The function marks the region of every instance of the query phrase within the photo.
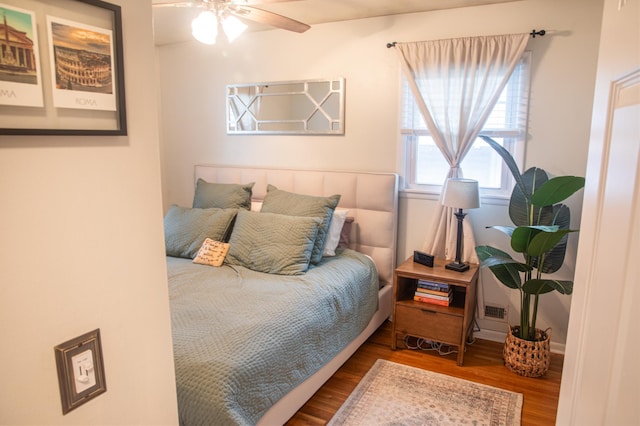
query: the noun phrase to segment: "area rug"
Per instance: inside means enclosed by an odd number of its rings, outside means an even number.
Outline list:
[[[369,426],[386,425],[485,425],[490,426],[509,425],[520,425],[523,398],[521,394],[436,373],[379,359],[367,373],[339,410],[331,420],[328,426],[340,426],[365,425]]]

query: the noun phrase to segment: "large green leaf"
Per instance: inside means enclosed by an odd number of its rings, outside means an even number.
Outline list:
[[[512,289],[519,289],[521,286],[521,280],[520,275],[517,270],[507,263],[502,265],[492,266],[489,268],[496,278],[503,284],[508,287]]]
[[[522,282],[520,272],[524,272],[532,269],[527,265],[519,262],[513,259],[508,253],[490,246],[478,246],[475,248],[479,259],[481,260],[480,267],[488,267],[492,272],[496,278],[506,286],[513,289],[520,289]]]
[[[531,206],[532,210],[532,220],[531,224],[536,225],[544,226],[553,225],[555,219],[553,206],[545,206],[541,207]]]
[[[545,255],[545,260],[540,272],[545,273],[553,273],[559,270],[563,265],[566,252],[567,242],[567,236],[565,235],[556,246]],[[570,225],[570,211],[568,207],[562,204],[557,204],[553,206],[554,214],[552,224],[557,226],[561,229],[568,229]],[[538,261],[536,256],[530,259],[530,263],[533,267],[538,268]]]
[[[559,228],[556,226],[519,226],[513,231],[511,241],[511,246],[513,250],[519,253],[526,253],[530,244],[531,240],[540,232],[556,232]]]
[[[520,272],[525,272],[529,271],[533,269],[532,267],[524,263],[522,263],[510,257],[492,256],[482,261],[480,265],[482,267],[491,267],[503,265],[508,265],[513,268]]]
[[[511,237],[515,229],[515,227],[511,226],[503,226],[498,225],[494,226],[487,226],[487,228],[490,228],[498,230]]]
[[[575,230],[563,229],[553,232],[541,231],[532,238],[526,251],[528,255],[536,257],[546,253],[556,246],[565,235],[571,232],[576,232]]]
[[[509,254],[501,250],[491,246],[476,246],[475,249],[476,253],[481,262],[491,257],[495,256],[499,257],[512,258]]]
[[[562,204],[557,204],[553,206],[553,221],[548,225],[557,225],[561,229],[568,229],[570,225],[570,209],[566,205]]]
[[[507,149],[506,149],[496,141],[491,138],[487,136],[478,136],[481,138],[500,155],[510,171],[514,178],[516,186],[521,188],[521,191],[525,191],[525,187],[521,177],[520,171],[515,161]]]
[[[580,189],[584,187],[585,181],[584,177],[568,176],[559,176],[548,180],[533,193],[531,197],[531,202],[536,206],[546,206],[553,205],[566,199],[572,195]]]
[[[509,215],[513,223],[518,226],[549,224],[551,223],[553,212],[551,207],[531,209],[531,195],[548,180],[547,174],[543,169],[532,167],[522,174],[521,179],[524,186],[524,192],[519,185],[514,186],[510,200],[509,207]]]
[[[522,284],[522,290],[528,294],[542,294],[554,291],[558,291],[562,294],[571,294],[573,289],[573,281],[545,279],[532,279]]]

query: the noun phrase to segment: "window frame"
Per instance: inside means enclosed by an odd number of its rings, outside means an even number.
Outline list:
[[[437,199],[441,193],[443,185],[415,183],[417,173],[416,166],[417,145],[419,136],[432,136],[427,128],[409,129],[402,127],[404,113],[403,108],[406,103],[404,86],[407,80],[402,76],[400,86],[399,138],[401,149],[401,168],[404,178],[401,192],[413,198],[420,198]],[[527,134],[530,92],[531,58],[531,52],[525,51],[521,57],[518,67],[525,67],[520,76],[520,84],[506,86],[511,90],[517,90],[521,92],[517,99],[524,117],[515,129],[502,130],[494,129],[483,129],[479,135],[504,139],[504,146],[510,152],[519,168],[523,170]],[[501,160],[501,183],[500,188],[494,188],[480,187],[480,195],[485,202],[503,204],[509,200],[515,181],[505,163]]]

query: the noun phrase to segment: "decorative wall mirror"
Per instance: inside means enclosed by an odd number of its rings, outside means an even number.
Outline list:
[[[237,84],[227,85],[227,134],[311,134],[344,135],[344,91],[345,79],[341,78],[332,80],[314,80]]]

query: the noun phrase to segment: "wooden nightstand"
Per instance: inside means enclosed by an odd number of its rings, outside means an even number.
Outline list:
[[[436,259],[432,268],[414,262],[411,256],[394,271],[392,338],[391,349],[396,350],[398,339],[403,339],[408,335],[434,341],[457,346],[458,348],[457,364],[462,366],[466,340],[472,337],[476,303],[476,291],[478,272],[478,265],[471,264],[470,269],[464,272],[458,272],[445,269],[444,265],[449,262],[444,260]],[[413,300],[419,280],[424,280],[439,283],[447,284],[453,288],[453,299],[449,306],[442,306]]]

